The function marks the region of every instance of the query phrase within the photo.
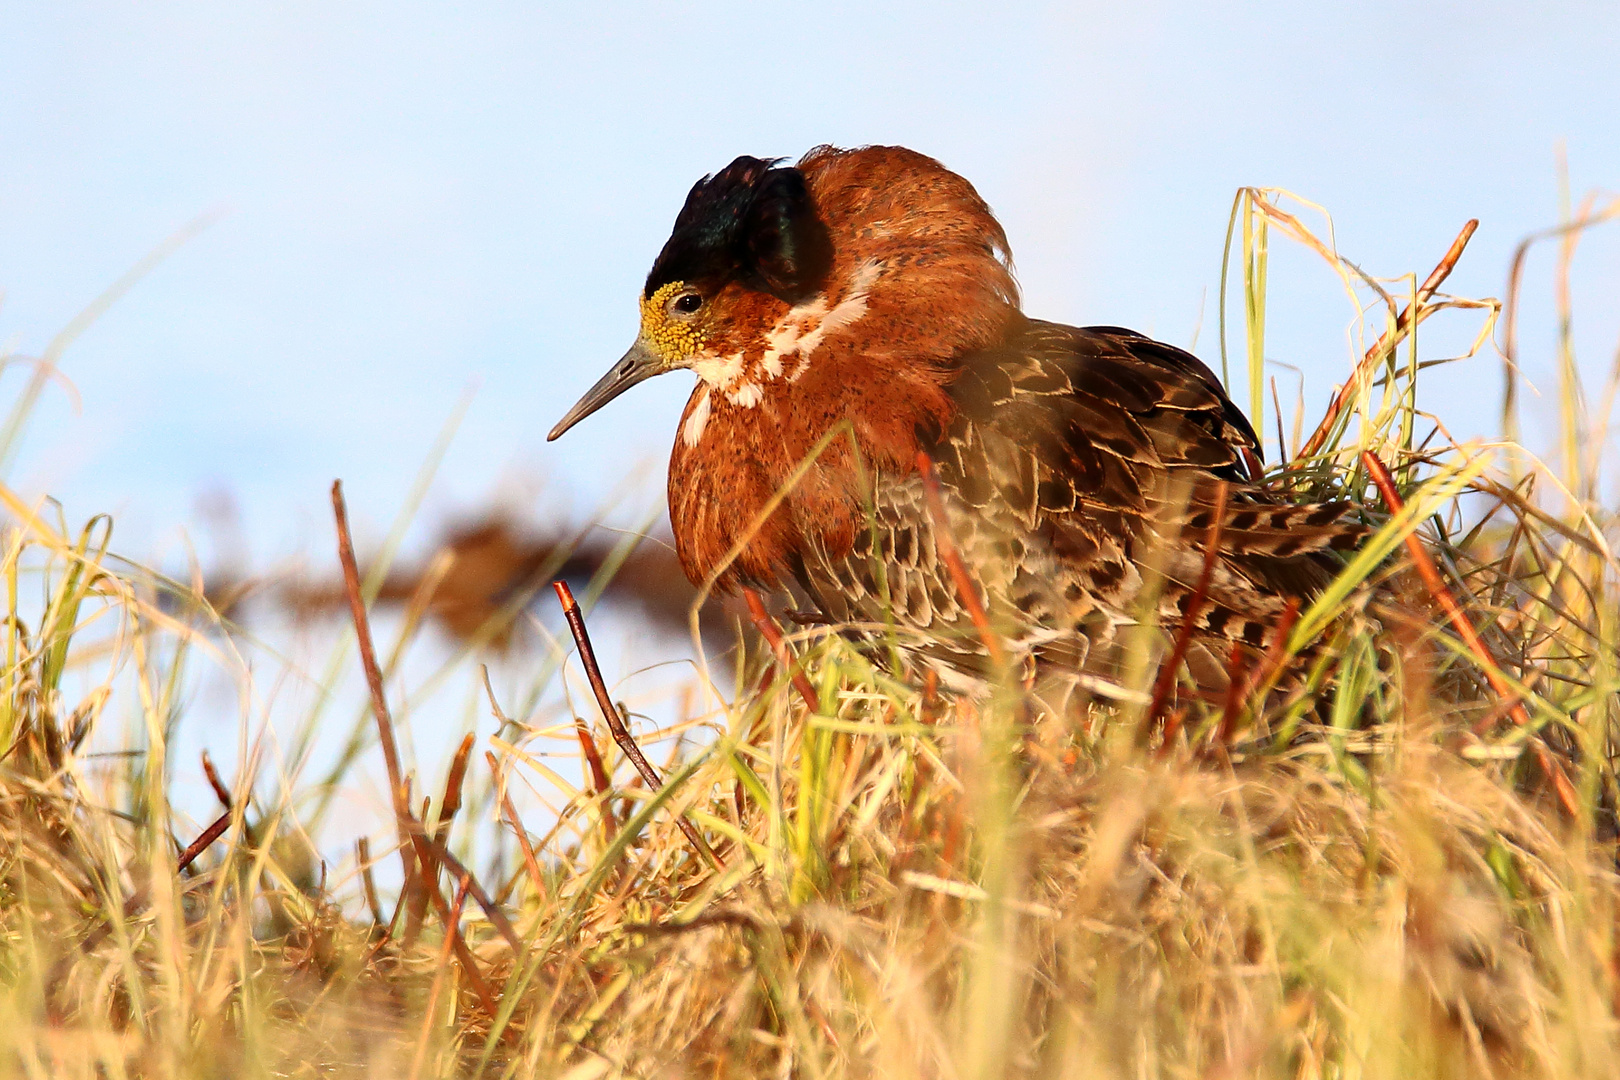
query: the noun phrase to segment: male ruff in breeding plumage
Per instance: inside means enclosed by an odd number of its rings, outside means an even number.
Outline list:
[[[1220,686],[1233,645],[1258,652],[1291,598],[1305,600],[1330,578],[1337,561],[1327,551],[1352,547],[1366,532],[1343,503],[1295,505],[1256,486],[1260,441],[1211,371],[1192,354],[1125,329],[1057,325],[1023,315],[1003,229],[970,184],[929,157],[900,147],[819,148],[791,166],[745,156],[694,185],[645,283],[638,341],[550,432],[552,440],[633,385],[668,370],[691,369],[699,379],[680,422],[670,464],[668,494],[676,548],[687,576],[726,589],[796,584],[830,621],[896,625],[906,646],[957,674],[983,671],[980,641],[938,547],[917,453],[935,462],[947,525],[998,631],[1020,658],[1105,674],[1119,662],[1120,629],[1147,615],[1170,627],[1190,626],[1189,670],[1204,688]]]

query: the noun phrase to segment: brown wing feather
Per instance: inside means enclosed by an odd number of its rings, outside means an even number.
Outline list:
[[[1167,579],[1156,616],[1165,626],[1181,624],[1205,562],[1203,549],[1222,483],[1228,485],[1216,559],[1194,626],[1204,639],[1262,644],[1291,595],[1306,598],[1330,579],[1335,564],[1326,551],[1355,545],[1365,531],[1342,504],[1287,504],[1255,486],[1247,472],[1246,453],[1260,452],[1253,430],[1205,365],[1184,351],[1117,328],[1081,329],[1026,319],[1015,326],[1002,345],[962,357],[950,390],[957,411],[948,429],[925,441],[945,489],[951,535],[974,571],[992,615],[1003,629],[1026,644],[1095,666],[1118,625],[1137,617],[1145,564],[1154,563]],[[927,639],[923,650],[963,670],[974,669],[977,638],[946,568],[941,564],[918,476],[877,476],[869,528],[846,553],[810,547],[797,569],[799,580],[827,614],[841,620],[887,622]]]
[[[1355,546],[1367,530],[1349,518],[1350,504],[1288,504],[1255,486],[1246,469],[1245,451],[1259,458],[1261,447],[1252,427],[1205,365],[1189,353],[1130,331],[1111,327],[1075,328],[1028,319],[1001,346],[966,357],[951,393],[960,408],[954,425],[940,442],[943,475],[976,510],[1002,503],[1036,506],[1034,525],[1047,533],[1061,561],[1093,602],[1125,605],[1138,582],[1128,568],[1145,562],[1153,545],[1170,583],[1161,617],[1179,620],[1204,564],[1202,549],[1217,500],[1216,484],[1229,485],[1203,628],[1213,635],[1247,640],[1256,633],[1254,624],[1274,620],[1290,595],[1306,596],[1329,580],[1336,564],[1322,552]]]

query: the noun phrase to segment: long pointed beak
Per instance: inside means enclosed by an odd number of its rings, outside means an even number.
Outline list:
[[[547,442],[555,440],[580,421],[604,406],[629,388],[669,369],[665,362],[639,341],[600,379],[583,396],[551,430],[547,437]]]

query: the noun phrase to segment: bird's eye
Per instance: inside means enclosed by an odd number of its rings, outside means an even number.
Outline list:
[[[690,314],[695,312],[702,306],[703,298],[697,293],[685,293],[675,299],[673,306],[675,311],[684,314]]]

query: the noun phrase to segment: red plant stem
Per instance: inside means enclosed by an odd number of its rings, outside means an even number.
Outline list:
[[[663,785],[656,770],[647,760],[622,720],[605,684],[578,604],[566,582],[558,580],[552,583],[577,646],[578,653],[602,715],[616,741],[650,789],[657,792]],[[677,814],[674,821],[697,852],[716,869],[724,867],[708,844],[684,815]]]
[[[778,626],[765,609],[762,599],[754,589],[745,587],[742,591],[754,626],[766,640],[783,670],[788,673],[794,686],[812,713],[819,711],[818,697],[807,677],[792,656]]]
[[[1230,650],[1227,691],[1217,735],[1217,741],[1224,746],[1229,741],[1244,699],[1247,682],[1244,676],[1246,655],[1241,641],[1234,641]]]
[[[459,919],[452,916],[441,893],[435,888],[430,891],[440,915],[447,928],[457,960],[467,977],[487,1015],[491,1017],[498,1015],[499,1007],[491,987],[480,971],[459,927]]]
[[[916,464],[924,483],[925,500],[934,525],[936,548],[941,559],[945,562],[954,584],[992,662],[997,668],[1005,668],[1007,660],[1006,653],[993,629],[979,596],[977,587],[954,542],[949,525],[937,475],[930,457],[925,451],[918,450]]]
[[[1250,699],[1278,674],[1287,659],[1287,641],[1300,613],[1300,602],[1298,597],[1289,597],[1275,627],[1273,638],[1262,661],[1245,686],[1242,695],[1243,700]]]
[[[1498,695],[1512,703],[1507,707],[1517,725],[1525,725],[1531,722],[1527,712],[1500,672],[1499,667],[1445,582],[1415,532],[1408,532],[1403,541],[1410,559],[1427,589],[1446,615],[1461,639],[1481,662],[1487,680]],[[1385,465],[1372,450],[1365,450],[1362,455],[1363,462],[1388,509],[1394,515],[1404,510],[1404,504]]]
[[[1206,533],[1203,565],[1185,611],[1169,656],[1160,668],[1143,731],[1145,736],[1160,718],[1174,688],[1176,677],[1190,643],[1195,623],[1207,596],[1208,588],[1219,553],[1218,546],[1228,498],[1228,485],[1217,480],[1216,499],[1209,527]],[[1180,725],[1180,712],[1165,721],[1162,740],[1156,756],[1162,758],[1168,754]]]
[[[206,749],[201,752],[201,761],[205,776],[220,802],[227,810],[231,808],[233,804],[232,794],[223,782],[216,769]]]
[[[1491,688],[1504,702],[1516,726],[1527,726],[1532,722],[1522,701],[1507,683],[1500,667],[1442,577],[1437,567],[1415,532],[1408,532],[1403,539],[1409,558],[1428,591],[1446,615],[1456,632],[1476,658]],[[1563,809],[1572,817],[1578,815],[1578,798],[1571,782],[1540,739],[1536,737],[1531,744],[1538,763],[1553,784]],[[1362,452],[1362,460],[1390,513],[1399,514],[1404,504],[1385,465],[1372,450]]]
[[[232,795],[219,776],[208,753],[205,749],[201,755],[202,765],[206,776],[217,797],[224,806],[224,812],[209,825],[180,855],[177,861],[177,872],[183,872],[193,861],[228,829],[234,802]]]
[[[517,954],[523,951],[522,941],[505,913],[493,900],[478,881],[458,858],[449,851],[442,841],[431,838],[419,823],[412,822],[413,837],[429,846],[437,863],[442,864],[453,875],[469,877],[470,883],[470,894],[496,929],[506,940]],[[439,913],[443,915],[445,910],[443,897],[436,888],[429,891],[436,902]]]
[[[599,750],[582,718],[576,716],[574,724],[576,734],[591,775],[591,793],[596,796],[602,796],[611,789],[611,782]]]
[[[471,732],[464,737],[452,759],[438,816],[438,822],[433,835],[442,840],[462,804],[462,797],[467,764],[476,739]]]
[[[232,811],[228,809],[216,819],[182,852],[177,861],[177,871],[184,871],[199,855],[229,828]]]

